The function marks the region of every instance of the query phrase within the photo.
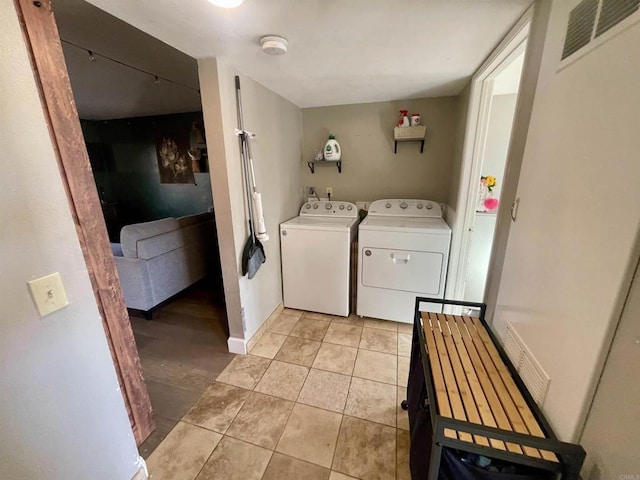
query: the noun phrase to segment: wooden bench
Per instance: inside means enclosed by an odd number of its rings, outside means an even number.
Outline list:
[[[577,479],[585,456],[584,450],[578,445],[558,441],[543,415],[529,394],[512,364],[484,321],[485,304],[481,304],[424,298],[417,298],[415,308],[412,371],[419,365],[422,375],[410,372],[410,382],[420,381],[424,377],[433,434],[428,479],[437,480],[443,447],[449,447],[561,474],[563,479]],[[422,302],[480,308],[480,318],[420,311]],[[414,362],[414,355],[420,355],[420,362]]]

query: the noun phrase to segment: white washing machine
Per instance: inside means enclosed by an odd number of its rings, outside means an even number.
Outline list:
[[[358,242],[358,268],[357,315],[409,323],[413,322],[415,299],[417,295],[443,299],[451,236],[451,229],[442,218],[442,209],[437,203],[425,200],[391,199],[374,201],[370,206],[368,216],[360,223]],[[431,311],[442,311],[438,304],[427,304],[422,307]]]
[[[284,307],[342,316],[348,316],[350,312],[350,295],[351,249],[357,233],[358,217],[357,207],[353,203],[334,201],[315,201],[306,203],[301,207],[300,215],[280,225]]]

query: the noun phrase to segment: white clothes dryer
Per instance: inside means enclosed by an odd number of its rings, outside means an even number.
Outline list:
[[[360,223],[358,241],[358,268],[357,315],[409,323],[413,323],[415,298],[419,296],[443,299],[451,236],[451,229],[442,218],[442,209],[437,203],[428,200],[390,199],[371,203],[368,216]],[[431,311],[442,311],[438,304],[427,304],[422,307]]]
[[[303,204],[299,216],[280,224],[280,232],[284,307],[347,317],[350,313],[351,255],[352,244],[356,237],[359,218],[357,208],[353,203],[336,201],[314,201]]]

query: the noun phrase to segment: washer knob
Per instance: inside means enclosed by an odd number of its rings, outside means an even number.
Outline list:
[[[387,202],[389,203],[386,203],[385,207],[388,209],[391,208],[392,204],[391,206],[391,203]]]
[[[305,207],[306,209],[310,209],[311,207],[311,205],[307,203]]]
[[[407,209],[408,205],[406,202],[403,202],[400,204],[400,208],[404,210],[405,209]]]
[[[345,206],[341,204],[339,207],[340,210],[344,210],[345,208]]]
[[[314,209],[317,209],[318,207],[317,203],[316,205],[315,203],[313,206]]]
[[[431,204],[427,204],[426,208],[429,210],[433,209],[433,205]]]
[[[351,211],[353,207],[350,205],[348,205],[347,208],[348,211]]]
[[[332,205],[331,203],[327,203],[325,207],[327,209],[325,210],[330,210],[332,209]]]
[[[419,209],[422,209],[423,207],[423,203],[422,205],[421,203],[417,205],[418,210]]]

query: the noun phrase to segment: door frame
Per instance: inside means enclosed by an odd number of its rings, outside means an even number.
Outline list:
[[[100,315],[134,436],[139,446],[155,428],[152,409],[143,376],[137,349],[114,261],[98,194],[84,140],[50,0],[13,0],[19,18],[40,98],[70,209]]]
[[[479,181],[486,141],[494,78],[501,73],[508,64],[519,55],[525,52],[525,64],[527,53],[526,48],[534,13],[533,5],[523,15],[472,77],[466,126],[464,135],[461,174],[455,213],[452,228],[452,238],[446,287],[446,298],[463,300],[475,212],[479,187]],[[511,155],[507,154],[506,172],[510,169]],[[498,214],[505,202],[501,199]],[[521,87],[524,74],[521,74]]]

